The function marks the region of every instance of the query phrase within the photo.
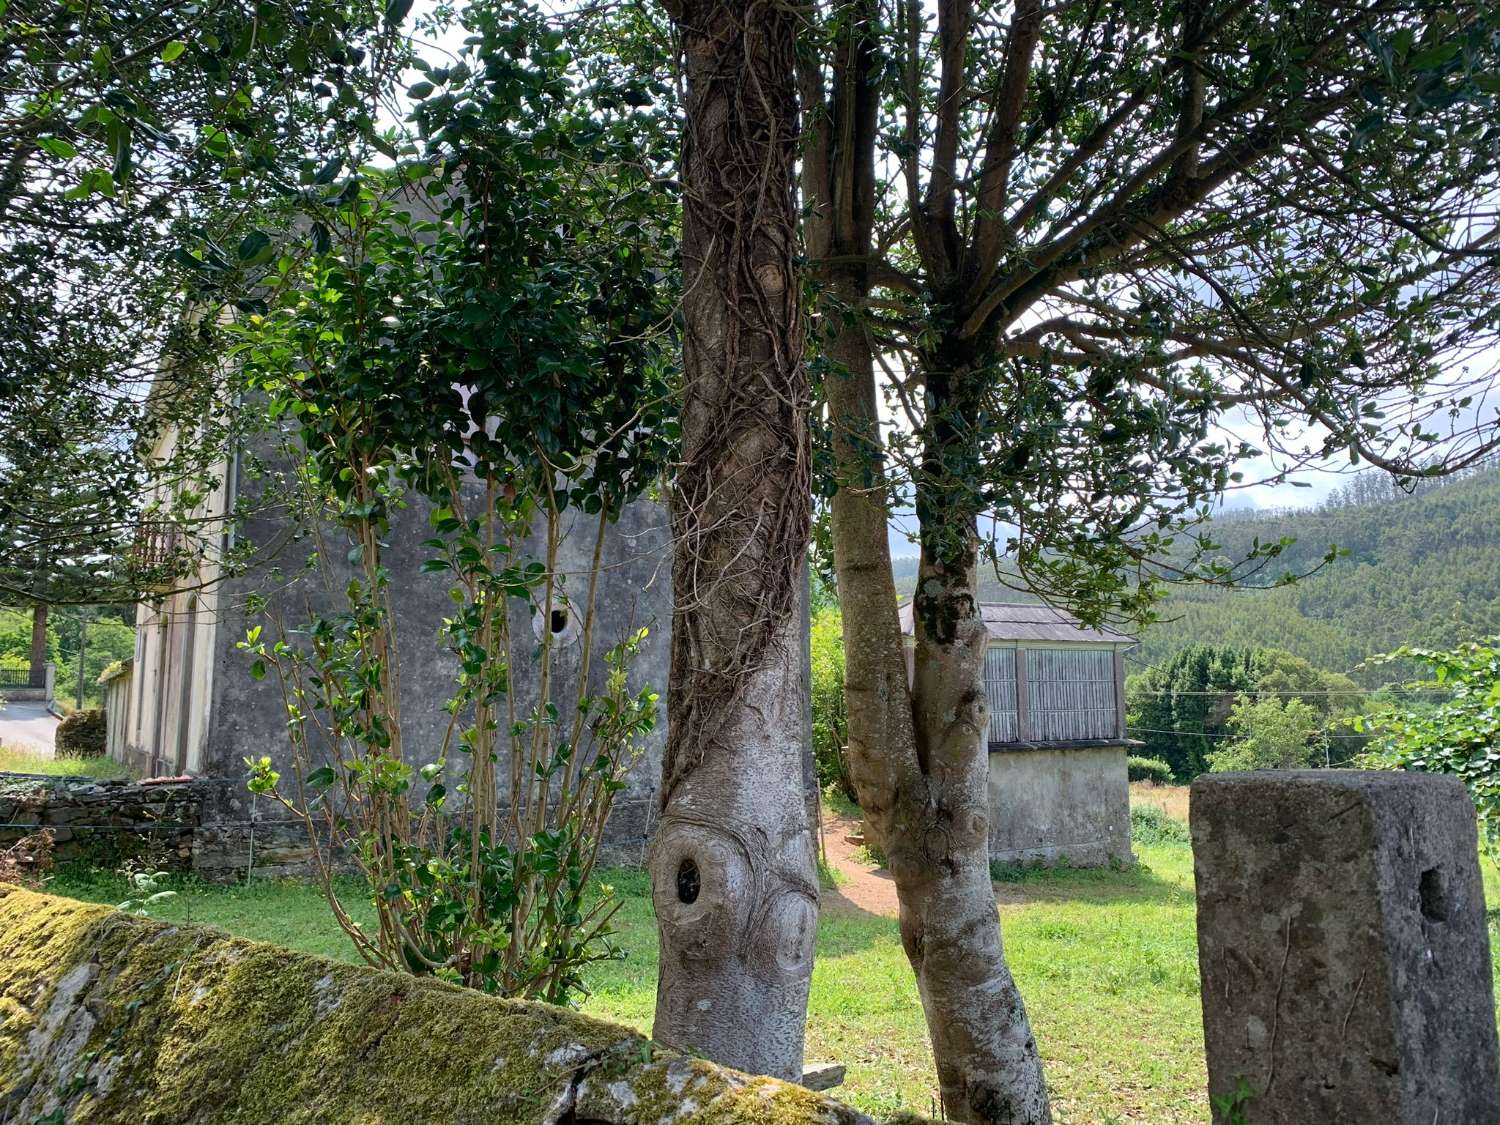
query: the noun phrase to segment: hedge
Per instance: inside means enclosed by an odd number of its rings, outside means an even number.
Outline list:
[[[1160,784],[1170,784],[1173,780],[1173,774],[1170,765],[1162,759],[1152,757],[1128,756],[1127,761],[1128,780],[1133,781],[1145,781]]]

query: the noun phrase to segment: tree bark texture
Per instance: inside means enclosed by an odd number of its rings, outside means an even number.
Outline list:
[[[749,1072],[800,1078],[818,899],[814,844],[803,778],[805,729],[799,598],[810,525],[810,458],[798,286],[793,267],[796,227],[793,181],[797,139],[795,68],[796,9],[786,4],[685,1],[671,6],[685,62],[687,102],[683,165],[684,352],[683,451],[672,492],[674,613],[661,819],[650,860],[661,953],[654,1035],[663,1041]]]
[[[954,1120],[987,1123],[1046,1123],[1051,1117],[1040,1058],[1022,999],[1006,963],[989,870],[988,713],[981,675],[987,634],[978,608],[973,537],[962,540],[957,559],[939,557],[924,544],[914,608],[916,643],[910,686],[906,674],[888,541],[883,471],[869,442],[848,435],[874,432],[876,391],[868,344],[858,327],[842,330],[829,343],[829,356],[848,371],[847,377],[831,376],[827,388],[837,456],[846,481],[874,476],[871,484],[840,487],[831,507],[834,554],[843,614],[851,773],[867,820],[886,850],[898,894],[902,941],[917,978],[934,1053],[944,1110]]]
[[[32,615],[29,662],[29,687],[45,687],[46,677],[45,667],[47,662],[47,631],[49,608],[46,604],[38,603],[33,606]]]
[[[801,85],[810,116],[803,174],[808,252],[823,284],[819,328],[829,370],[824,383],[839,487],[831,503],[831,525],[844,631],[850,770],[867,821],[885,849],[897,889],[903,945],[917,977],[947,1116],[958,1121],[1036,1125],[1051,1121],[1040,1058],[1018,990],[1006,964],[989,870],[987,708],[982,679],[986,633],[977,603],[974,522],[931,477],[918,486],[924,545],[914,609],[916,640],[913,678],[908,681],[888,542],[888,502],[872,342],[859,315],[869,296],[874,183],[875,55],[872,6],[856,4],[834,49],[831,90],[826,97],[819,75],[805,68]],[[939,475],[963,432],[938,424],[928,442],[932,473]],[[942,396],[962,387],[963,366],[937,360],[931,373]]]

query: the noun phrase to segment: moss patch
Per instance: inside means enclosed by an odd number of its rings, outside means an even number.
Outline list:
[[[367,969],[231,937],[216,930],[142,920],[105,907],[0,886],[0,1120],[93,1123],[334,1123],[390,1125],[407,1122],[592,1122],[598,1125],[654,1125],[665,1122],[851,1125],[870,1120],[823,1096],[772,1079],[754,1078],[662,1050],[630,1031],[553,1006],[497,999],[435,981]]]

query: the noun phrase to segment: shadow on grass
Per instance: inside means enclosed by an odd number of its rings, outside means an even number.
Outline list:
[[[1005,866],[992,869],[997,901],[1004,905],[1044,902],[1089,902],[1103,904],[1172,904],[1193,893],[1191,878],[1191,852],[1187,847],[1154,848],[1155,858],[1168,860],[1159,871],[1147,858],[1130,867],[1094,868]]]

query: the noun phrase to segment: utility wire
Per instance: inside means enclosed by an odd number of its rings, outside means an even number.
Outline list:
[[[1158,696],[1216,696],[1232,695],[1290,697],[1319,696],[1353,696],[1427,694],[1433,692],[1453,692],[1453,687],[1435,685],[1429,688],[1397,689],[1323,690],[1307,691],[1272,691],[1226,688],[1219,690],[1149,690],[1137,688],[1131,694]]]
[[[1152,733],[1170,735],[1181,737],[1232,739],[1240,739],[1242,735],[1231,733],[1222,733],[1179,731],[1152,728],[1138,727],[1127,725],[1127,733]],[[1342,739],[1357,740],[1366,739],[1371,736],[1358,734],[1344,735],[1331,735],[1325,734],[1321,737],[1329,739]]]

